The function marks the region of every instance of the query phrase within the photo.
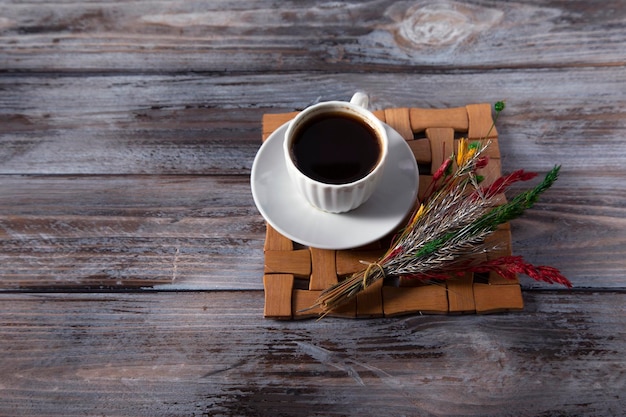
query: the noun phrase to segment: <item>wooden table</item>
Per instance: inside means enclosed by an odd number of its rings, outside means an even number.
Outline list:
[[[626,3],[619,1],[422,2],[366,1],[332,2],[216,1],[22,2],[3,0],[0,9],[0,415],[125,416],[497,416],[619,416],[626,410],[626,65]],[[263,276],[265,225],[252,200],[249,173],[260,143],[262,114],[296,111],[320,99],[347,99],[356,89],[369,92],[373,109],[400,107],[446,108],[505,99],[508,107],[497,122],[504,171],[522,168],[544,173],[555,164],[563,164],[561,178],[532,211],[512,224],[513,251],[533,263],[557,266],[575,285],[571,291],[522,279],[524,311],[486,315],[411,315],[397,318],[278,321],[263,318]]]

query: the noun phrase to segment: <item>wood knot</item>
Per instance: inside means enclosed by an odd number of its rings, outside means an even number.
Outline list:
[[[454,48],[475,35],[492,27],[500,21],[503,15],[503,11],[449,1],[430,4],[420,2],[402,10],[391,10],[387,13],[396,23],[390,28],[393,33],[397,43],[402,46],[414,49],[439,48],[443,47]]]

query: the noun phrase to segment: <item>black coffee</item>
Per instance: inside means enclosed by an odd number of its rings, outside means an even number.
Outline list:
[[[377,164],[381,155],[381,144],[374,129],[351,115],[340,113],[316,116],[310,119],[298,128],[295,132],[295,137],[292,147],[292,155],[299,170],[309,177],[321,182],[331,184],[342,184],[356,181],[368,175]]]

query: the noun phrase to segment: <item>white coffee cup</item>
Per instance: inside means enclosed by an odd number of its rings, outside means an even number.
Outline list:
[[[299,113],[289,125],[286,131],[283,147],[288,174],[299,192],[311,205],[326,212],[341,213],[350,211],[365,203],[374,191],[381,177],[388,156],[388,137],[383,124],[374,114],[367,109],[368,97],[362,93],[355,93],[350,102],[338,101],[322,102],[311,106]]]

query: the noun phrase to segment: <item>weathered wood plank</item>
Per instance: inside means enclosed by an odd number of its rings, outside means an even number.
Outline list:
[[[493,102],[506,98],[508,106],[498,122],[503,169],[547,170],[554,162],[585,171],[607,170],[623,172],[626,142],[620,139],[626,136],[626,70],[617,67],[601,69],[578,68],[550,71],[517,71],[492,73],[368,74],[302,74],[296,77],[286,77],[282,74],[229,76],[178,75],[170,76],[6,76],[0,77],[0,124],[0,174],[247,174],[260,143],[262,114],[280,113],[303,108],[318,99],[348,99],[355,90],[364,89],[370,94],[373,109],[400,107],[448,108],[479,102]]]
[[[208,176],[0,176],[0,289],[40,289],[153,287],[168,289],[261,289],[262,285],[265,224],[253,204],[248,176],[219,177]],[[624,288],[626,264],[626,189],[620,178],[595,173],[586,174],[564,170],[561,178],[527,215],[512,224],[513,253],[534,263],[556,266],[578,287],[603,288]],[[522,278],[523,287],[542,286],[528,279]]]
[[[590,7],[587,1],[520,1],[516,2],[444,1],[433,3],[385,1],[280,3],[267,0],[243,4],[231,1],[191,2],[148,2],[135,0],[122,2],[68,1],[61,7],[54,3],[36,1],[36,7],[20,2],[2,4],[0,26],[0,50],[4,70],[107,71],[136,71],[144,73],[156,71],[260,71],[327,70],[356,72],[377,70],[382,67],[400,70],[454,65],[460,68],[515,68],[532,66],[555,67],[583,64],[590,65],[624,65],[625,12],[620,1],[604,1],[601,7]],[[592,44],[593,48],[580,48],[581,44]]]
[[[17,177],[9,176],[0,179],[0,289],[45,288],[49,289],[142,287],[176,289],[262,289],[264,223],[253,204],[248,177],[156,177]]]
[[[0,415],[31,415],[221,415],[290,416],[331,415],[493,416],[500,415],[531,416],[543,415],[618,416],[626,407],[623,389],[626,385],[626,295],[622,293],[578,293],[567,295],[551,293],[525,293],[526,307],[522,312],[484,316],[418,316],[360,321],[328,318],[321,321],[282,322],[263,319],[263,293],[259,291],[198,293],[25,295],[0,293]]]
[[[536,264],[557,266],[565,275],[574,279],[577,287],[593,287],[592,282],[612,282],[612,285],[623,287],[626,282],[626,266],[623,249],[626,245],[626,214],[622,208],[626,206],[626,188],[618,185],[626,175],[626,172],[602,171],[591,173],[569,171],[569,167],[563,167],[559,179],[553,187],[541,196],[539,203],[522,217],[512,222],[512,247],[514,255],[522,255]],[[538,287],[542,285],[523,278],[523,286]],[[528,184],[513,186],[513,192],[519,192]]]
[[[345,415],[478,416],[619,416],[626,407],[626,293],[626,181],[626,71],[626,8],[622,2],[469,0],[430,2],[380,0],[330,2],[139,1],[33,1],[0,3],[0,415],[92,415],[341,416]],[[507,99],[507,109],[498,122],[503,172],[520,168],[544,172],[554,164],[563,164],[562,177],[527,216],[512,223],[513,253],[560,268],[578,289],[548,292],[523,277],[525,310],[497,315],[423,316],[368,320],[331,319],[282,322],[263,319],[264,222],[253,206],[249,184],[250,167],[260,143],[262,114],[295,111],[319,99],[348,99],[355,90],[368,91],[374,109],[398,107],[444,108]]]

